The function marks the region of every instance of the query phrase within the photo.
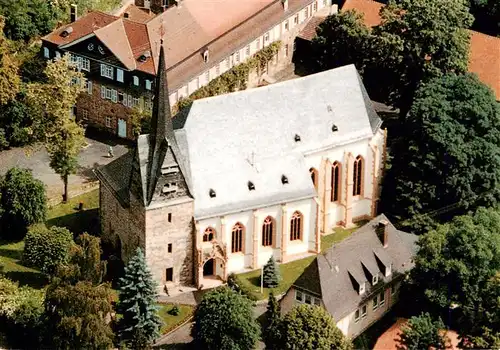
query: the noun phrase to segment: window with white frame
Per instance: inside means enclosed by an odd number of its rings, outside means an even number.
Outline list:
[[[317,1],[316,0],[313,4],[313,12],[316,12],[318,7]]]
[[[264,42],[267,43],[269,41],[270,35],[268,31],[266,34],[265,32],[264,38]]]
[[[145,87],[147,90],[151,90],[152,85],[152,81],[150,80],[145,80]]]
[[[373,299],[373,309],[374,311],[377,310],[378,306],[378,295],[376,295]]]
[[[376,285],[378,282],[378,275],[374,275],[373,277],[372,275],[372,285]]]
[[[87,91],[87,93],[91,95],[92,93],[92,81],[88,80],[86,80],[85,87]]]
[[[361,317],[364,318],[367,316],[367,306],[365,305],[363,305],[361,309]]]
[[[288,31],[289,29],[289,22],[287,19],[284,23],[284,27],[285,31]]]
[[[60,59],[61,57],[61,55],[59,51],[55,51],[55,56],[56,60]]]
[[[135,86],[139,86],[139,78],[137,76],[133,76],[133,83]]]
[[[236,51],[235,56],[235,62],[238,63],[240,62],[240,52],[238,51]]]
[[[49,48],[45,47],[43,49],[45,59],[46,58],[50,58],[50,52]]]
[[[385,293],[384,291],[380,293],[379,298],[379,306],[382,307],[385,303]]]
[[[321,305],[321,301],[320,298],[315,297],[303,292],[299,291],[300,290],[295,290],[295,298],[297,302],[309,304],[313,304],[319,306]]]
[[[88,119],[88,110],[86,109],[82,109],[80,110],[81,114],[81,119],[86,120]]]
[[[249,56],[250,56],[250,45],[247,45],[246,48],[246,55]]]
[[[101,98],[103,99],[107,99],[111,100],[116,103],[118,100],[118,93],[116,90],[108,88],[104,86],[101,86]]]
[[[312,296],[308,295],[310,294],[305,294],[305,298],[304,302],[307,304],[312,304]]]
[[[295,18],[294,16],[294,24],[298,24],[299,20],[299,14],[296,14]]]
[[[110,79],[113,79],[113,67],[108,65],[104,64],[101,63],[100,69],[101,71],[101,76],[106,77]]]
[[[82,70],[86,71],[90,71],[90,60],[87,58],[83,57],[79,57],[79,68]]]
[[[256,41],[256,50],[259,50],[260,48],[260,38],[257,38]]]
[[[116,73],[117,77],[116,80],[120,82],[124,82],[124,71],[122,69],[118,69],[117,67],[117,73],[116,71],[117,75]]]
[[[360,309],[358,309],[355,311],[355,315],[354,320],[356,324],[359,321],[360,317]]]
[[[105,123],[106,123],[106,127],[111,127],[112,123],[112,117],[110,116],[106,116]]]
[[[140,99],[136,97],[133,97],[132,102],[132,107],[139,107],[140,105]]]
[[[78,67],[78,56],[74,54],[71,54],[70,57],[70,63],[74,66]]]
[[[228,58],[227,57],[225,61],[226,67],[226,69],[229,69],[230,67],[230,59]]]
[[[296,290],[296,300],[302,302],[303,299],[303,295],[301,291]]]

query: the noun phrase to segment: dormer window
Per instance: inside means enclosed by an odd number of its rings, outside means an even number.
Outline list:
[[[146,51],[140,56],[139,56],[138,60],[141,62],[146,62],[149,57],[151,57],[151,53],[150,51]]]
[[[166,183],[163,188],[162,191],[163,194],[166,194],[174,192],[178,189],[177,184],[174,182],[170,183]]]
[[[70,35],[73,31],[73,28],[70,26],[68,27],[62,31],[61,35],[64,39],[65,38]]]
[[[338,127],[334,124],[332,126],[332,132],[337,132],[338,131]]]
[[[363,295],[365,292],[365,283],[363,282],[364,283],[360,283],[359,288],[359,295]]]
[[[216,197],[216,193],[215,190],[211,189],[210,188],[209,193],[210,198],[214,198]]]
[[[203,59],[205,63],[208,63],[209,59],[209,52],[207,48],[205,51],[204,49],[202,56],[203,54]]]
[[[282,183],[283,184],[287,184],[289,183],[288,179],[286,175],[282,175],[281,179]]]
[[[301,137],[297,134],[296,133],[294,138],[295,142],[300,142],[301,141]]]
[[[391,275],[392,271],[392,262],[390,265],[385,267],[385,276],[387,277]]]
[[[372,285],[376,285],[378,282],[378,275],[374,275],[372,278]]]
[[[250,191],[255,190],[255,185],[252,183],[254,182],[248,181],[248,188]]]

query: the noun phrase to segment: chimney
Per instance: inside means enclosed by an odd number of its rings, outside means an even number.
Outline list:
[[[288,0],[281,0],[282,2],[284,11],[287,11],[288,9]]]
[[[386,220],[380,220],[376,229],[376,232],[378,237],[383,245],[385,249],[388,245],[388,228],[389,222]]]
[[[75,22],[77,19],[77,5],[75,4],[71,4],[70,9],[70,22]]]

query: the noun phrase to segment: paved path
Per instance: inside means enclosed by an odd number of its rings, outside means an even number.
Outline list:
[[[28,153],[28,148],[16,148],[8,150],[0,151],[0,175],[4,175],[9,169],[15,166],[32,170],[34,176],[42,181],[47,186],[47,194],[49,198],[59,197],[62,193],[63,189],[63,184],[59,176],[49,167],[49,158],[43,146],[37,146],[32,153]],[[95,181],[96,180],[92,172],[93,168],[108,163],[117,157],[127,152],[127,148],[123,145],[115,145],[113,148],[114,158],[108,158],[107,156],[109,145],[98,141],[86,138],[87,146],[81,152],[78,159],[79,167],[77,174],[69,177],[69,190],[75,190]]]

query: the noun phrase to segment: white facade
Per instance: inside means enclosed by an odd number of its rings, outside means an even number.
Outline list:
[[[341,146],[305,154],[306,165],[317,170],[316,188],[319,194],[316,198],[263,207],[200,220],[196,222],[197,246],[204,251],[212,250],[212,242],[202,240],[207,228],[212,228],[215,232],[214,240],[227,247],[227,269],[225,274],[242,272],[263,267],[272,254],[278,262],[285,262],[300,258],[309,253],[319,253],[320,234],[329,233],[335,227],[340,225],[349,226],[355,221],[374,216],[374,207],[378,194],[378,188],[385,149],[385,132],[379,129],[371,139],[365,139]],[[362,182],[361,195],[352,196],[353,162],[360,155],[362,159]],[[342,167],[339,183],[340,191],[338,201],[331,202],[331,167],[337,161]],[[244,226],[244,240],[242,252],[232,253],[232,229],[238,223]],[[296,212],[302,213],[301,240],[290,241],[291,216]],[[272,217],[274,232],[272,246],[263,246],[262,238],[263,224],[267,217]],[[219,262],[213,274],[222,278],[224,274],[224,266]],[[339,321],[339,329],[345,323],[349,324],[349,319]]]
[[[290,34],[296,27],[301,25],[315,13],[327,7],[332,6],[334,12],[336,12],[336,5],[332,5],[332,0],[317,0],[304,8],[292,14],[280,23],[263,33],[251,42],[240,48],[215,64],[210,70],[209,80],[207,81],[205,76],[206,72],[204,72],[199,76],[192,78],[189,83],[170,93],[170,105],[174,106],[181,97],[187,97],[200,87],[205,85],[212,80],[216,78],[236,65],[245,61],[261,49],[279,40],[289,41],[285,39],[290,39]],[[291,49],[290,47],[288,56],[291,56]],[[280,50],[285,51],[284,46]],[[198,79],[202,83],[198,84]]]

